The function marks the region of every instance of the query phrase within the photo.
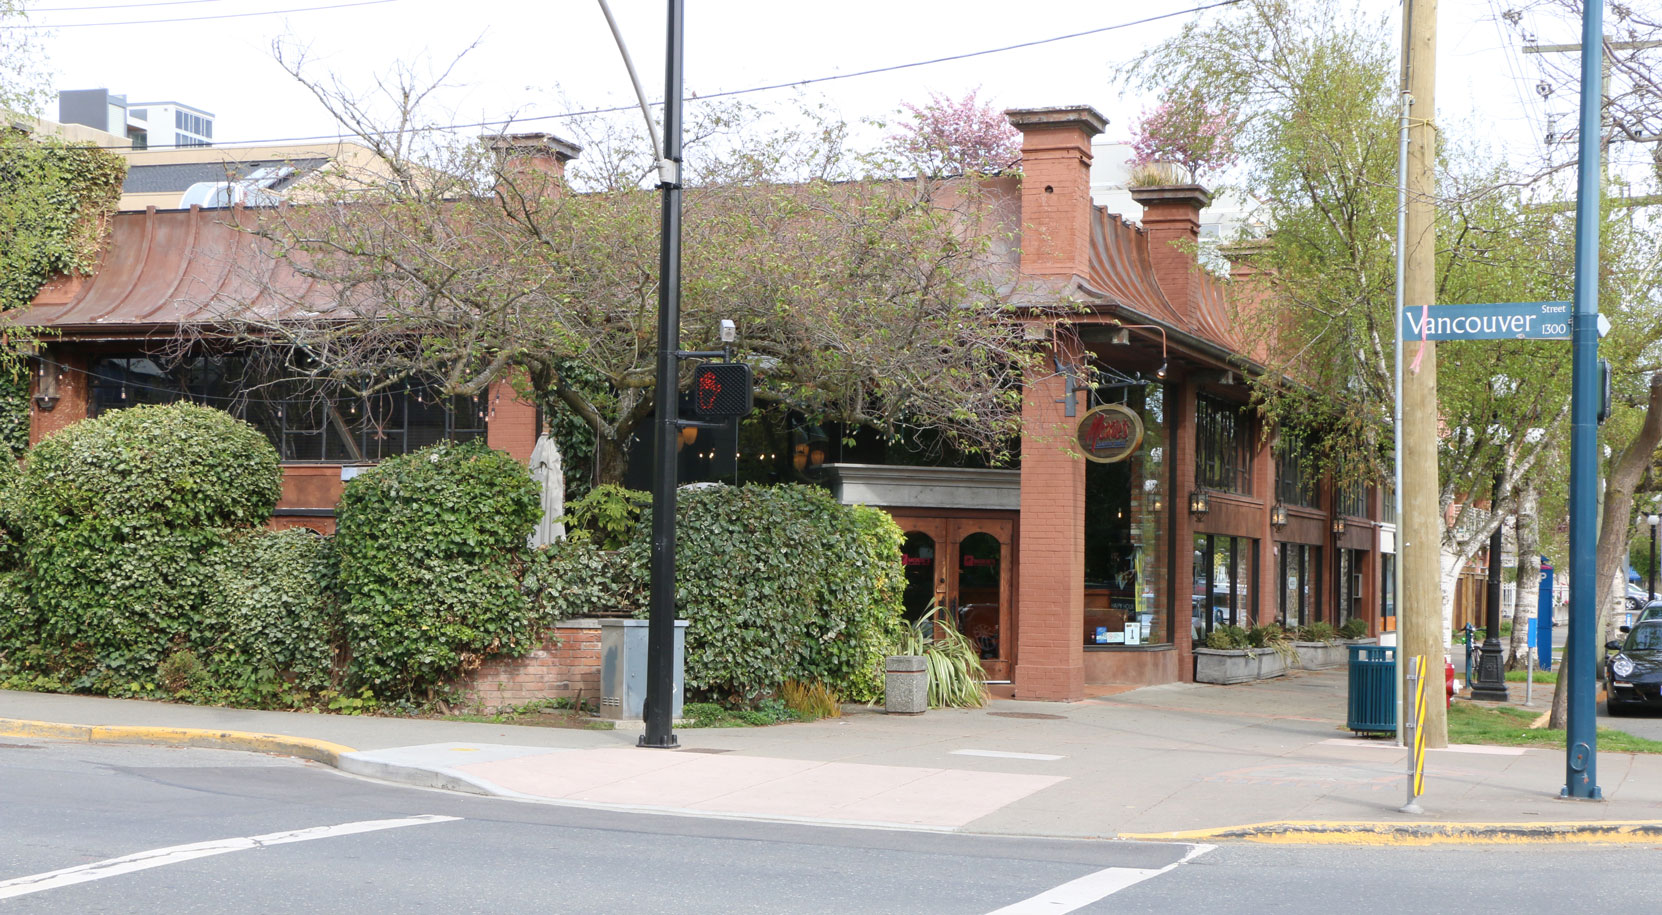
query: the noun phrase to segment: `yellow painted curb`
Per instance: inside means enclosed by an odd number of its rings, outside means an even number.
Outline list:
[[[1204,842],[1243,841],[1277,844],[1302,844],[1408,846],[1447,844],[1662,844],[1662,821],[1462,822],[1282,821],[1226,827],[1170,832],[1118,834],[1124,840]]]
[[[18,719],[0,718],[0,736],[73,740],[92,742],[149,744],[202,747],[290,755],[338,767],[340,755],[355,752],[354,748],[326,741],[282,735],[207,729],[129,726],[90,726]]]

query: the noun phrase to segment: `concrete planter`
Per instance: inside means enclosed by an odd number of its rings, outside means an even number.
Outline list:
[[[1272,649],[1250,649],[1224,650],[1204,648],[1194,648],[1196,682],[1218,684],[1233,684],[1282,676],[1287,671],[1287,660]]]
[[[1318,641],[1313,642],[1297,641],[1293,643],[1296,651],[1295,669],[1310,670],[1327,669],[1345,664],[1347,660],[1347,644],[1343,641],[1326,642]]]

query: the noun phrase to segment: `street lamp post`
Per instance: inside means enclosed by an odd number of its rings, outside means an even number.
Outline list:
[[[1647,520],[1650,531],[1650,557],[1648,571],[1648,600],[1655,600],[1656,594],[1658,523],[1662,520],[1662,516],[1653,513],[1648,515]]]
[[[1490,539],[1488,551],[1488,569],[1486,596],[1485,638],[1482,645],[1477,673],[1472,683],[1471,695],[1473,699],[1504,702],[1508,699],[1502,654],[1503,650],[1500,638],[1502,525],[1497,525]],[[1500,487],[1497,480],[1491,505],[1497,512],[1501,494]],[[1513,625],[1519,625],[1515,617]]]

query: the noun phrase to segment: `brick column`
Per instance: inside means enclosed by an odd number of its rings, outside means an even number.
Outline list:
[[[1188,382],[1182,367],[1174,366],[1167,380],[1172,426],[1171,460],[1175,461],[1175,482],[1171,496],[1175,507],[1176,548],[1171,558],[1173,581],[1170,610],[1174,617],[1179,680],[1193,682],[1192,602],[1194,577],[1194,520],[1188,509],[1188,498],[1195,486],[1196,419],[1196,397],[1194,385]]]
[[[1210,281],[1201,275],[1195,252],[1199,237],[1200,211],[1211,203],[1210,193],[1196,184],[1165,187],[1132,188],[1131,197],[1144,208],[1142,224],[1147,234],[1147,245],[1153,270],[1161,291],[1191,329],[1199,325],[1200,291],[1203,283]]]
[[[1011,123],[1022,132],[1021,267],[1023,274],[1063,279],[1089,275],[1092,205],[1090,194],[1091,138],[1102,132],[1108,122],[1100,113],[1087,106],[1028,109],[1014,109],[1004,112]]]
[[[539,431],[536,427],[536,409],[534,405],[518,398],[512,383],[506,380],[492,382],[488,392],[487,429],[487,444],[494,449],[505,451],[522,463],[529,464]]]
[[[1018,652],[1014,676],[1015,698],[1074,701],[1084,697],[1083,637],[1083,577],[1085,476],[1083,459],[1071,447],[1074,420],[1065,416],[1063,377],[1052,375],[1028,380],[1024,388],[1021,481],[1021,535],[1017,551],[1019,575],[1016,622]],[[1077,355],[1063,352],[1063,362]]]
[[[1273,450],[1265,437],[1259,435],[1259,446],[1255,452],[1253,481],[1254,495],[1262,504],[1255,526],[1254,536],[1260,543],[1257,594],[1258,605],[1256,621],[1259,625],[1275,621],[1280,583],[1277,578],[1279,570],[1275,553],[1274,529],[1271,523],[1271,509],[1275,502],[1275,471]]]

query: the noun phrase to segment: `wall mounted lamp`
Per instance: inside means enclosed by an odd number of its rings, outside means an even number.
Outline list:
[[[1277,502],[1272,506],[1270,518],[1271,523],[1274,528],[1279,531],[1285,528],[1289,522],[1287,510],[1284,504]]]
[[[1192,515],[1203,516],[1209,512],[1209,495],[1206,491],[1197,489],[1191,492],[1189,498],[1189,510]]]
[[[1335,518],[1332,525],[1332,531],[1336,539],[1345,533],[1345,522],[1343,518]]]
[[[1162,362],[1155,374],[1157,378],[1162,380],[1166,377],[1168,370],[1167,338],[1165,329],[1159,325],[1135,324],[1119,324],[1118,329],[1110,339],[1112,343],[1119,344],[1129,343],[1128,329],[1149,329],[1157,331],[1160,335],[1162,346]]]

